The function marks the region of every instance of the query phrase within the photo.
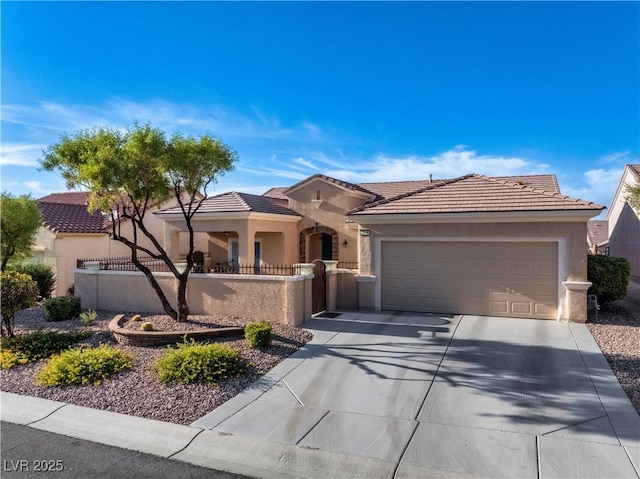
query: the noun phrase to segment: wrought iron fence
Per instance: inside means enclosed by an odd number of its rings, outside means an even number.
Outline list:
[[[107,258],[86,258],[77,260],[77,269],[90,269],[95,268],[97,262],[98,264],[98,269],[103,270],[126,271],[138,271],[137,267],[132,261],[130,257],[111,257]],[[149,256],[138,257],[139,261],[153,272],[167,272],[170,270],[163,261]]]
[[[201,267],[199,271],[195,264],[192,273],[211,273],[234,274],[260,275],[283,276],[291,276],[297,274],[294,265],[238,265],[231,262],[224,262],[222,263],[217,263],[211,267],[205,269]],[[136,265],[132,262],[130,257],[118,257],[114,258],[93,258],[77,259],[77,269],[93,269],[120,271],[138,271]],[[140,262],[150,269],[153,272],[170,272],[169,268],[163,261],[150,257],[139,257]]]
[[[357,261],[339,261],[337,265],[338,270],[339,269],[346,269],[357,270],[359,269],[359,265]]]

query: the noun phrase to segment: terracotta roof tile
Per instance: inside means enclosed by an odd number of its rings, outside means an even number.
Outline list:
[[[300,216],[299,214],[285,207],[278,205],[268,197],[236,192],[228,192],[208,198],[204,201],[198,211],[199,214],[214,213],[241,212],[253,212],[275,214]],[[159,213],[181,213],[180,207],[175,207],[164,210]]]
[[[596,210],[605,208],[593,203],[571,198],[561,194],[523,185],[514,184],[511,180],[498,179],[472,174],[453,179],[434,183],[423,189],[372,203],[348,212],[348,214],[413,214],[518,211]]]
[[[87,210],[87,206],[88,192],[66,192],[64,193],[54,193],[37,200],[37,203],[43,215],[43,222],[46,227],[57,233],[99,233],[104,231],[110,224],[110,219],[99,211],[91,213]]]
[[[288,199],[288,198],[284,193],[285,191],[289,189],[289,187],[276,187],[270,189],[262,195],[270,198],[283,199]]]
[[[605,220],[591,220],[587,222],[588,233],[591,240],[592,244],[598,245],[607,241],[608,239],[608,222]]]

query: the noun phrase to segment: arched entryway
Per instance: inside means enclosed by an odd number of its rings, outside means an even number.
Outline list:
[[[338,235],[337,231],[329,227],[323,226],[314,226],[305,229],[300,232],[299,241],[299,259],[301,263],[310,262],[316,259],[327,260],[339,260]]]

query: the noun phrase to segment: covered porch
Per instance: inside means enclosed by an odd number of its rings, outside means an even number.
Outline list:
[[[202,252],[205,258],[204,272],[227,272],[225,268],[235,268],[241,265],[251,265],[257,268],[298,263],[298,222],[302,219],[300,215],[284,207],[272,203],[259,196],[240,193],[227,193],[207,199],[193,218],[191,225],[198,238],[194,250]],[[165,248],[175,262],[180,260],[180,253],[186,246],[179,243],[186,240],[184,233],[188,229],[181,211],[177,207],[156,213],[165,222],[164,237]]]

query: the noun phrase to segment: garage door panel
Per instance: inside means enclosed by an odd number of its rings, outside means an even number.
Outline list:
[[[512,303],[511,301],[511,312],[514,314],[519,314],[530,315],[532,311],[532,306],[530,302],[517,302],[513,301]]]
[[[509,309],[508,308],[508,303],[504,301],[489,301],[489,308],[488,313],[493,314],[504,314],[508,313]]]
[[[553,243],[413,242],[386,242],[382,241],[382,308],[388,309],[493,315],[551,318],[556,317],[558,283],[557,274],[557,245]]]

